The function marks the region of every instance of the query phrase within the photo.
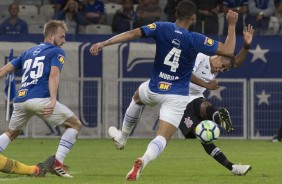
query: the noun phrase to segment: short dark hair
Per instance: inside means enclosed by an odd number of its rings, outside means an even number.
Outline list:
[[[180,2],[179,2],[175,10],[176,10],[176,18],[179,19],[188,19],[194,15],[195,14],[196,14],[197,9],[195,4],[192,1],[188,0],[184,0]]]

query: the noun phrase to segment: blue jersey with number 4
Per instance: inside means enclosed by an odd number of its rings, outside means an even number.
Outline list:
[[[11,61],[11,65],[12,64],[16,70],[21,68],[22,72],[22,76],[21,87],[18,91],[15,100],[16,103],[25,101],[29,99],[36,98],[45,98],[50,97],[49,89],[48,85],[49,81],[49,77],[51,69],[51,66],[57,66],[61,70],[65,60],[65,54],[64,50],[59,47],[49,43],[44,42],[28,50],[23,53],[17,58]]]
[[[155,39],[156,43],[156,52],[155,56],[153,69],[151,75],[149,87],[152,92],[163,94],[168,94],[189,95],[189,88],[188,88],[196,57],[199,52],[203,53],[207,55],[212,55],[216,54],[218,46],[218,42],[211,39],[201,34],[189,31],[185,29],[178,27],[175,23],[165,22],[158,22],[141,27],[141,29],[145,37],[151,37]]]

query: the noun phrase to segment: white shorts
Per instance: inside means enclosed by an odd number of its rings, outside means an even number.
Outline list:
[[[60,125],[68,119],[74,114],[69,108],[62,104],[57,101],[54,109],[52,114],[50,116],[46,117],[45,118],[42,114],[42,108],[50,102],[50,98],[33,98],[35,99],[30,99],[24,102],[18,103],[14,103],[14,108],[11,119],[9,124],[9,128],[12,130],[20,130],[24,128],[31,117],[35,115],[46,121],[51,124],[51,125],[56,126]]]
[[[159,119],[160,119],[174,125],[177,129],[179,125],[185,110],[187,103],[188,105],[189,96],[176,95],[166,94],[160,94],[151,92],[148,86],[150,81],[146,81],[139,86],[139,95],[141,100],[145,105],[154,106],[159,104],[161,105],[160,110]]]

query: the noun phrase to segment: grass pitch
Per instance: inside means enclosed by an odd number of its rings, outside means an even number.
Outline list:
[[[149,164],[143,171],[139,179],[136,183],[145,184],[220,184],[254,184],[261,183],[274,184],[281,183],[282,179],[281,171],[282,161],[282,144],[268,141],[225,140],[220,140],[215,143],[232,162],[252,165],[252,171],[245,176],[233,176],[231,172],[217,162],[204,152],[204,151],[198,140],[172,140],[160,157]],[[75,177],[72,179],[65,179],[48,173],[45,178],[34,178],[19,175],[0,173],[0,182],[10,184],[95,184],[119,184],[130,183],[124,179],[126,175],[131,168],[135,159],[144,153],[150,139],[129,139],[126,146],[125,150],[120,151],[115,149],[111,140],[107,139],[78,139],[75,146],[65,160],[65,164],[70,165],[70,174]],[[17,139],[5,150],[4,155],[27,164],[35,164],[44,160],[50,155],[55,153],[59,140],[55,139]]]

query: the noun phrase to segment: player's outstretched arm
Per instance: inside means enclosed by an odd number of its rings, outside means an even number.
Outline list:
[[[215,90],[219,88],[218,84],[216,80],[211,80],[208,82],[206,82],[200,78],[199,78],[192,73],[191,78],[191,82],[195,84],[205,88],[209,90]]]
[[[244,43],[244,45],[236,56],[235,55],[233,67],[236,68],[240,67],[242,63],[243,63],[245,59],[247,54],[248,54],[248,51],[253,39],[254,30],[252,26],[250,24],[244,29],[243,33]]]
[[[14,70],[14,66],[10,63],[8,63],[0,69],[0,79],[7,75],[9,73],[13,72]]]
[[[105,41],[93,44],[90,49],[90,53],[93,55],[98,55],[100,51],[101,51],[103,47],[111,45],[128,41],[139,38],[141,38],[142,35],[141,30],[140,28],[136,28],[136,29],[125,32],[117,35]]]
[[[234,51],[236,42],[236,36],[235,31],[236,25],[238,18],[238,13],[235,12],[231,10],[229,10],[229,11],[226,16],[226,17],[228,24],[228,34],[226,38],[226,40],[224,44],[220,42],[219,41],[218,45],[217,55],[230,56],[228,57],[233,56]]]

